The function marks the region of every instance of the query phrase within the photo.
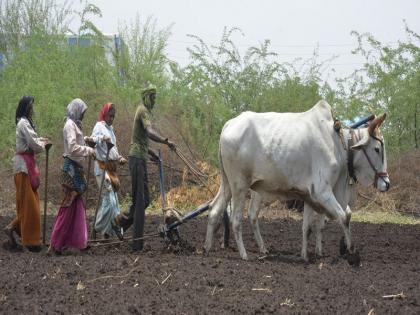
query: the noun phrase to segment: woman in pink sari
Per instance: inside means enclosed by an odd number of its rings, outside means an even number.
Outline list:
[[[82,129],[82,122],[87,106],[81,99],[75,99],[67,106],[67,115],[65,125],[63,129],[64,145],[64,163],[61,175],[61,181],[65,195],[63,199],[54,224],[51,240],[50,251],[60,254],[64,249],[71,248],[82,250],[87,247],[87,239],[86,212],[84,201],[81,196],[86,189],[86,181],[83,168],[82,163],[86,156],[95,155],[95,150],[90,147],[85,145]]]

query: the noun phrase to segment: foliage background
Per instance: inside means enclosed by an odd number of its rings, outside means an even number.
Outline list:
[[[0,0],[0,51],[5,57],[0,73],[0,169],[3,177],[9,177],[9,183],[1,182],[3,192],[12,187],[11,158],[14,154],[15,132],[14,117],[17,104],[22,95],[32,95],[36,98],[35,119],[39,134],[51,137],[55,145],[52,151],[52,173],[57,175],[61,164],[62,143],[61,132],[66,105],[75,97],[84,98],[89,108],[84,124],[84,132],[89,135],[102,104],[109,101],[116,103],[118,112],[115,124],[120,149],[125,155],[129,145],[133,112],[140,99],[139,91],[146,82],[152,82],[158,86],[158,103],[154,119],[158,130],[177,142],[195,158],[217,167],[217,148],[220,131],[227,120],[246,110],[258,111],[296,112],[307,110],[323,97],[334,107],[338,118],[348,121],[371,113],[388,112],[388,117],[383,128],[391,161],[397,160],[404,152],[418,150],[420,97],[420,37],[406,25],[407,39],[396,47],[390,47],[376,40],[374,35],[355,31],[351,34],[355,41],[354,53],[365,57],[365,65],[348,77],[339,79],[331,85],[321,79],[325,67],[331,60],[321,61],[315,48],[313,56],[297,68],[297,63],[286,64],[278,62],[276,53],[270,49],[270,40],[249,48],[243,57],[232,40],[233,34],[242,30],[236,28],[223,30],[219,45],[209,45],[196,35],[189,35],[197,43],[189,48],[190,63],[183,67],[168,58],[166,51],[167,42],[171,35],[171,26],[159,30],[153,17],[143,20],[138,17],[130,23],[122,26],[119,32],[125,43],[124,48],[112,50],[112,63],[107,60],[104,36],[92,22],[92,16],[101,17],[101,9],[85,1],[81,12],[75,12],[68,2],[63,4],[53,0]],[[93,40],[93,45],[86,47],[79,45],[69,47],[65,37],[69,33]],[[69,30],[70,20],[80,21],[78,30]],[[59,189],[54,185],[53,199],[59,197]],[[4,203],[11,198],[2,194],[0,202]]]

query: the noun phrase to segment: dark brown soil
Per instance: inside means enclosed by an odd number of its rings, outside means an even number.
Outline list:
[[[52,257],[45,255],[45,248],[40,254],[24,251],[12,253],[0,248],[0,314],[162,314],[224,314],[229,313],[246,314],[267,313],[282,314],[286,313],[313,314],[366,314],[373,309],[375,314],[420,314],[420,226],[377,225],[353,223],[353,236],[362,258],[362,265],[354,268],[339,256],[339,240],[342,235],[336,223],[329,223],[324,234],[324,245],[325,257],[314,259],[307,265],[300,260],[301,222],[286,218],[274,220],[261,219],[261,230],[272,255],[265,259],[260,259],[248,222],[244,222],[244,239],[251,261],[241,261],[237,252],[231,249],[223,250],[217,245],[209,257],[202,256],[201,249],[205,236],[206,220],[204,216],[185,224],[180,229],[181,236],[193,247],[177,251],[165,248],[164,242],[158,238],[147,241],[144,252],[133,254],[127,244],[111,247],[93,247],[86,252]],[[155,232],[161,218],[148,217],[147,232]],[[381,296],[402,293],[405,299],[386,300]],[[10,218],[1,217],[0,222],[2,228]],[[2,234],[0,242],[6,241]],[[314,251],[312,241],[310,251]],[[52,221],[49,217],[49,227]]]

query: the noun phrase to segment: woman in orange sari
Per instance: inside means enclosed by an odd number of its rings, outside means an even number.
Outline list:
[[[32,119],[33,114],[34,98],[30,96],[24,96],[21,99],[17,108],[15,117],[16,127],[16,154],[13,159],[14,165],[14,177],[16,188],[16,203],[17,217],[3,230],[8,235],[9,249],[16,249],[18,245],[14,236],[15,233],[21,237],[21,244],[31,251],[38,252],[41,250],[40,243],[40,210],[38,188],[40,183],[39,172],[35,159],[35,155],[45,150],[45,145],[49,143],[48,139],[44,138],[38,137],[35,126]]]

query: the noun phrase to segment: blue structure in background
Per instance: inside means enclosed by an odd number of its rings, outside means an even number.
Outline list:
[[[89,47],[94,42],[88,37],[79,37],[76,35],[67,35],[67,41],[69,46],[76,46],[78,45],[82,47]]]
[[[4,54],[0,52],[0,71],[2,71],[4,69],[5,65],[5,56]]]
[[[69,46],[75,46],[79,44],[80,46],[84,47],[88,47],[92,45],[93,43],[93,39],[87,36],[70,35],[66,35],[67,41]],[[112,49],[121,49],[124,45],[124,43],[122,39],[119,35],[113,34],[104,34],[105,46],[105,48]]]
[[[104,34],[104,45],[105,55],[108,61],[111,65],[115,65],[114,55],[116,54],[118,55],[121,50],[125,45],[124,42],[120,36],[115,34]],[[87,36],[70,35],[66,35],[67,43],[69,47],[73,47],[78,45],[82,47],[89,47],[95,43],[93,39]],[[6,65],[6,58],[4,54],[0,52],[0,70],[2,72]]]
[[[114,55],[116,53],[118,54],[120,50],[125,46],[124,42],[120,36],[115,34],[104,34],[104,44],[105,54],[107,59],[109,63],[113,65],[115,64]],[[78,45],[82,47],[89,47],[94,44],[94,39],[87,36],[70,35],[66,35],[68,47],[73,47]]]

